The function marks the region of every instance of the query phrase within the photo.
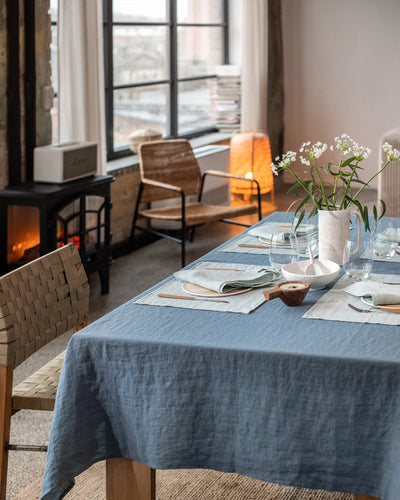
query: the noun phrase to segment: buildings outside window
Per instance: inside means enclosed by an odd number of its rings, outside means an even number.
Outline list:
[[[228,0],[127,0],[103,0],[106,124],[107,146],[107,158],[111,159],[131,154],[128,145],[128,135],[136,130],[148,128],[158,131],[166,138],[177,137],[196,137],[216,130],[215,125],[214,98],[216,81],[215,67],[228,62]],[[52,22],[52,84],[57,94],[57,0],[50,0],[50,10]],[[53,135],[55,142],[58,134],[56,104],[56,96],[53,117]]]

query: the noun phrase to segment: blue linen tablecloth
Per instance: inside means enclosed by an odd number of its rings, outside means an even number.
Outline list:
[[[371,495],[387,500],[398,500],[400,496],[400,328],[392,326],[303,319],[303,315],[326,291],[311,291],[299,306],[287,307],[278,299],[267,302],[249,315],[142,305],[130,301],[74,335],[69,344],[61,376],[53,420],[41,499],[58,499],[72,486],[73,478],[95,462],[109,458],[128,457],[156,469],[179,468],[207,468],[237,473],[280,484]],[[223,253],[214,251],[203,258],[207,260],[268,265],[268,255]],[[373,272],[400,274],[400,264],[378,262]],[[283,220],[283,213],[270,216],[267,220]]]

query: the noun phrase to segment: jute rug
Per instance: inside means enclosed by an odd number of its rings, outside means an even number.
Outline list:
[[[202,469],[191,469],[187,470],[156,470],[156,500],[163,500],[353,500],[353,495],[316,490],[287,487],[261,481],[243,476]],[[101,462],[96,464],[76,478],[76,483],[73,489],[65,496],[65,500],[105,500],[105,463]],[[14,500],[39,500],[42,479],[35,482],[18,495]]]

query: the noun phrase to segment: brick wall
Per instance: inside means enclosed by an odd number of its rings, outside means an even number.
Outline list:
[[[6,98],[7,82],[7,52],[6,45],[7,41],[6,24],[6,9],[5,2],[1,1],[0,4],[0,189],[6,186],[8,182],[8,175],[7,164],[8,160],[6,134],[7,112],[7,102]]]
[[[21,106],[21,164],[22,180],[25,180],[24,164],[25,158],[24,146],[25,142],[24,105],[24,68],[25,64],[24,57],[24,22],[35,22],[35,33],[36,55],[35,59],[36,75],[36,145],[50,144],[51,140],[51,122],[50,111],[43,109],[42,96],[42,87],[51,84],[50,50],[51,34],[50,17],[48,13],[49,7],[49,0],[35,0],[35,20],[25,19],[22,0],[19,4],[20,10],[20,25],[19,29],[20,49],[19,53],[20,59],[20,84]],[[0,189],[8,186],[8,155],[7,132],[7,17],[6,2],[2,0],[0,4]]]

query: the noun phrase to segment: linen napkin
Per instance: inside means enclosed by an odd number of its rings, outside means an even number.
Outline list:
[[[290,245],[290,234],[292,231],[292,225],[279,222],[269,222],[255,227],[247,231],[249,235],[257,237],[261,237],[268,241],[270,241],[274,232],[281,232],[281,240],[282,244]],[[302,224],[296,231],[296,236],[299,237],[312,236],[317,230],[316,226],[312,224]]]
[[[391,241],[393,242],[400,243],[400,228],[394,229],[396,228],[388,228],[383,232],[376,235],[377,240]]]
[[[367,281],[369,280],[354,283],[342,290],[349,294],[360,297],[371,298],[373,305],[400,304],[400,285],[395,285],[387,284],[375,281]]]
[[[275,271],[270,268],[263,268],[256,271],[248,271],[206,270],[195,269],[183,270],[174,273],[174,277],[181,281],[191,283],[219,293],[226,293],[239,288],[254,288],[266,286],[276,280],[280,277],[280,273]]]

